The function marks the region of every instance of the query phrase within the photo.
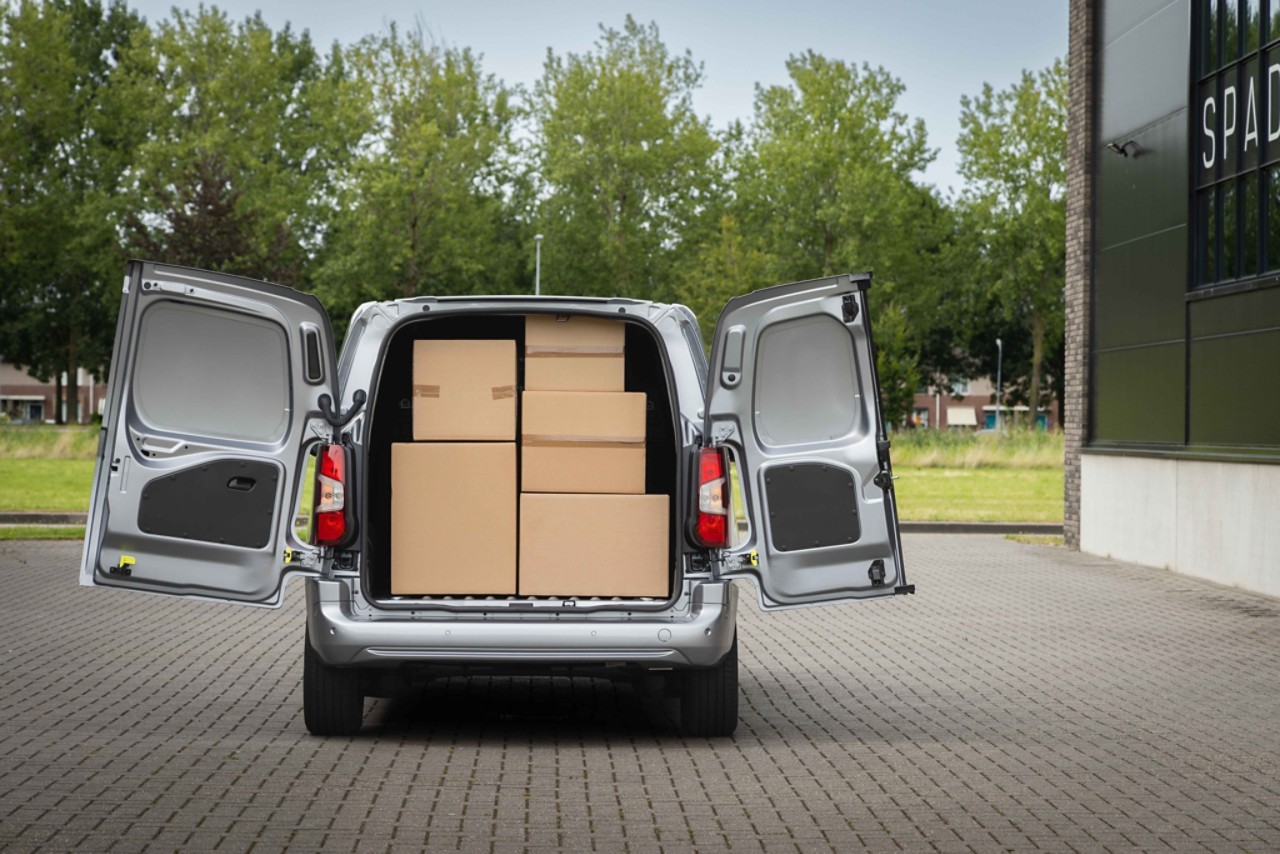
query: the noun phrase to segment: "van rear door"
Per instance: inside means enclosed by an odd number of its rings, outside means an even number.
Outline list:
[[[735,298],[726,305],[715,327],[706,397],[704,442],[728,449],[738,469],[749,531],[744,541],[719,553],[722,577],[749,577],[755,581],[763,609],[841,602],[914,591],[905,581],[887,441],[880,406],[870,319],[866,302],[871,275],[843,275],[779,286]]]
[[[119,314],[80,574],[81,584],[278,607],[286,574],[315,572],[316,552],[293,536],[294,509],[298,507],[298,477],[311,444],[329,439],[330,429],[321,412],[336,398],[334,343],[327,314],[315,297],[281,286],[229,275],[136,261],[129,265]]]

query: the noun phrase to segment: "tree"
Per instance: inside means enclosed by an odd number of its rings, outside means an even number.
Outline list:
[[[342,51],[336,46],[326,62],[316,52],[307,33],[297,35],[287,26],[274,33],[258,15],[235,25],[219,10],[202,7],[195,13],[179,10],[125,55],[119,96],[133,105],[145,135],[115,214],[133,251],[174,263],[240,274],[305,287],[332,210],[334,176],[350,154],[355,136],[347,119],[355,109],[346,86]]]
[[[786,276],[813,277],[875,266],[881,278],[891,278],[915,250],[911,238],[921,201],[914,178],[935,155],[927,146],[924,125],[895,110],[904,86],[882,68],[858,67],[810,52],[787,60],[791,85],[756,89],[755,111],[741,170],[740,190],[745,207],[752,212],[752,225],[762,234]]]
[[[338,194],[338,210],[319,277],[327,302],[349,311],[362,301],[428,294],[492,293],[496,290],[514,290],[525,259],[509,198],[515,179],[513,132],[517,115],[512,91],[481,70],[480,59],[469,50],[429,45],[420,29],[403,36],[393,25],[386,35],[364,39],[352,53],[353,88],[364,107],[356,122],[362,133],[359,151],[346,172]]]
[[[919,381],[919,322],[906,307],[925,302],[935,275],[928,261],[946,234],[939,224],[942,206],[931,189],[919,187],[915,178],[935,155],[927,146],[923,121],[910,119],[895,108],[905,87],[882,68],[859,67],[810,52],[788,59],[789,85],[757,89],[754,118],[734,170],[737,176],[733,206],[742,218],[745,233],[756,236],[772,263],[772,280],[785,281],[872,269],[878,294],[872,299],[886,420],[897,423],[905,417]]]
[[[988,83],[977,98],[962,97],[961,133],[957,143],[962,157],[959,171],[969,184],[961,197],[960,208],[982,253],[977,269],[984,287],[988,287],[1008,332],[1004,338],[1028,343],[1022,366],[1008,358],[1006,373],[1016,394],[1023,394],[1033,413],[1041,403],[1046,366],[1062,360],[1057,355],[1063,346],[1065,251],[1065,193],[1067,68],[1061,60],[1038,73],[1024,72],[1018,84],[997,93]],[[1061,383],[1060,370],[1053,381]]]
[[[732,297],[775,284],[771,278],[772,258],[759,247],[758,242],[743,234],[740,224],[732,213],[723,213],[715,236],[697,247],[688,263],[683,266],[675,290],[675,299],[691,308],[698,317],[705,338],[709,337],[722,308]]]
[[[44,381],[67,372],[65,411],[74,418],[79,395],[77,369],[83,367],[100,374],[109,357],[115,314],[106,310],[118,297],[123,262],[114,231],[102,213],[106,200],[113,198],[132,157],[136,137],[111,96],[122,54],[146,31],[142,21],[119,0],[106,6],[91,0],[53,0],[45,3],[23,2],[0,10],[0,352]]]
[[[671,56],[654,24],[643,26],[628,17],[621,31],[602,27],[594,52],[557,57],[549,52],[542,77],[532,93],[532,110],[537,126],[533,155],[539,200],[535,222],[546,238],[543,247],[543,287],[550,292],[665,298],[672,293],[679,254],[697,243],[689,237],[705,217],[713,180],[710,165],[718,147],[707,121],[694,113],[691,96],[702,80],[702,69],[689,54]]]

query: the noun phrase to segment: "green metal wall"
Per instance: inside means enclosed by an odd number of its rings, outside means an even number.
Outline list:
[[[1190,160],[1193,126],[1190,108],[1192,0],[1102,0],[1097,54],[1097,184],[1095,208],[1090,447],[1153,452],[1264,455],[1280,450],[1280,286],[1262,280],[1207,292],[1192,292],[1189,271],[1192,257]],[[1106,144],[1134,140],[1142,150],[1126,158],[1106,150]]]

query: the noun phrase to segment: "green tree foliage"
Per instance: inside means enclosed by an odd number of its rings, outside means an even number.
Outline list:
[[[968,185],[960,200],[961,215],[974,243],[981,248],[981,259],[975,267],[977,287],[988,289],[1006,334],[1005,375],[1016,397],[1035,407],[1042,404],[1045,375],[1057,385],[1061,401],[1065,258],[1065,190],[1067,70],[1061,59],[1038,73],[1025,72],[1018,83],[998,93],[988,83],[978,97],[962,99],[961,130],[958,145],[962,157],[960,170]]]
[[[232,272],[296,286],[306,284],[310,257],[319,246],[330,212],[334,174],[347,158],[355,136],[346,120],[354,108],[343,80],[345,73],[341,51],[335,48],[327,63],[316,53],[307,34],[296,35],[287,27],[274,33],[258,15],[235,25],[217,8],[194,12],[178,10],[132,48],[121,67],[126,81],[118,88],[145,133],[117,212],[132,251],[174,263]]]
[[[898,266],[906,268],[914,247],[910,238],[922,203],[914,178],[935,156],[927,146],[923,121],[909,119],[895,108],[905,87],[882,68],[861,67],[808,52],[787,60],[790,85],[758,89],[746,157],[741,166],[740,191],[756,231],[763,236],[781,271],[800,279],[875,266],[881,278],[893,278]]]
[[[109,357],[114,314],[102,311],[118,298],[122,258],[115,234],[102,214],[132,159],[134,137],[110,97],[121,55],[143,30],[141,21],[119,1],[105,7],[89,0],[53,0],[43,3],[23,2],[0,9],[0,353],[42,380],[67,372],[66,411],[74,419],[78,397],[77,367],[99,371]]]
[[[543,289],[552,293],[617,294],[642,298],[670,297],[679,256],[691,246],[690,232],[702,225],[713,183],[710,166],[718,145],[706,121],[694,113],[691,96],[702,80],[702,69],[688,53],[673,57],[659,37],[656,25],[641,26],[628,16],[622,31],[602,27],[594,52],[559,57],[549,53],[531,100],[536,129],[533,155],[540,199],[535,223],[543,235]]]
[[[716,135],[692,107],[704,73],[689,53],[671,53],[652,24],[604,28],[588,53],[548,54],[541,78],[527,95],[484,73],[479,56],[395,28],[321,56],[306,33],[268,28],[259,15],[236,23],[215,8],[181,11],[149,28],[119,0],[18,0],[0,6],[0,353],[46,377],[107,361],[126,253],[315,289],[338,318],[365,301],[415,295],[528,291],[533,277],[531,235],[541,232],[545,291],[680,300],[695,309],[708,331],[728,298],[775,283],[867,269],[876,274],[872,300],[886,418],[900,422],[919,386],[995,373],[995,337],[1005,341],[1005,373],[1014,398],[1039,402],[1044,381],[1061,382],[1066,70],[1062,64],[962,102],[961,171],[969,186],[954,204],[919,180],[932,157],[923,125],[898,109],[904,86],[886,71],[808,52],[789,58],[787,84],[757,88],[753,119]]]
[[[516,184],[514,130],[517,114],[511,90],[482,72],[479,58],[467,50],[428,44],[420,30],[403,35],[393,26],[386,35],[364,39],[351,54],[352,88],[363,108],[355,123],[363,131],[358,152],[346,172],[337,195],[338,209],[319,276],[327,304],[347,313],[362,301],[428,294],[490,293],[512,288],[525,263],[522,240],[508,200]]]
[[[723,213],[720,218],[719,229],[692,252],[692,257],[682,270],[675,292],[675,299],[691,308],[698,317],[705,339],[709,339],[716,321],[725,304],[735,296],[775,284],[772,278],[773,259],[742,232],[741,225],[732,213]]]

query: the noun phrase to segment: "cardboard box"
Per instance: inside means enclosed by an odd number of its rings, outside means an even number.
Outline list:
[[[670,524],[668,495],[601,495],[521,494],[519,594],[541,596],[668,597],[672,559],[668,549]]]
[[[625,390],[624,371],[625,324],[619,321],[596,317],[540,315],[526,317],[525,364],[524,389],[541,391],[600,391],[621,392]]]
[[[516,437],[516,353],[514,340],[422,340],[414,342],[413,385],[413,438],[420,441],[514,441]]]
[[[526,392],[522,396],[522,431],[521,442],[522,470],[521,491],[553,493],[608,493],[641,494],[645,492],[645,456],[646,396],[642,393],[608,392]]]
[[[452,595],[483,594],[514,595],[516,588],[516,448],[514,443],[398,443],[392,445],[391,548],[391,592],[395,595]]]

